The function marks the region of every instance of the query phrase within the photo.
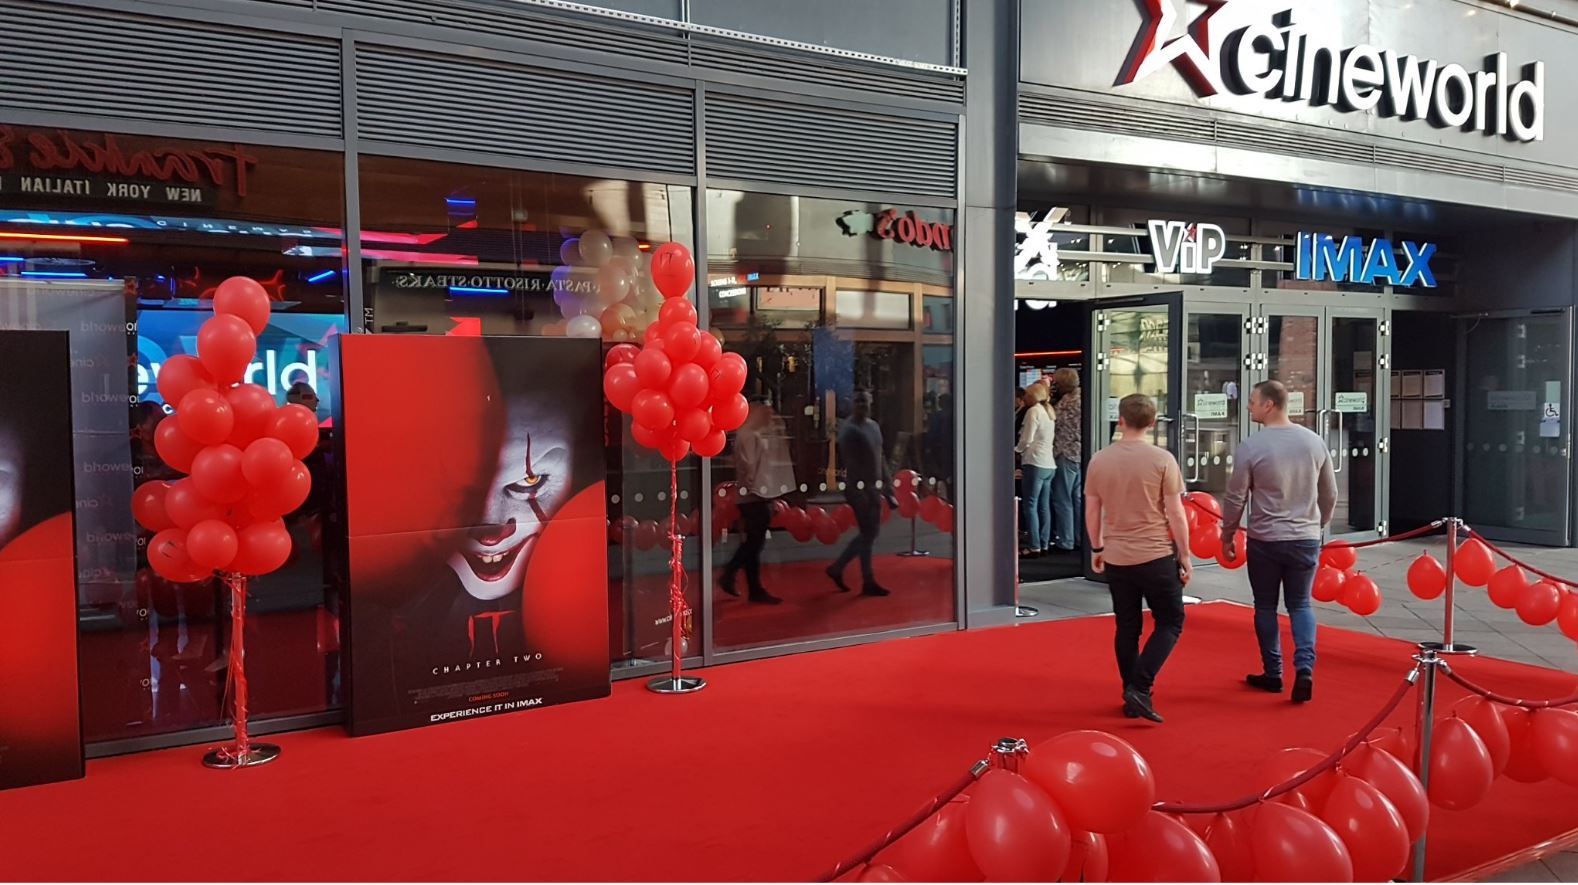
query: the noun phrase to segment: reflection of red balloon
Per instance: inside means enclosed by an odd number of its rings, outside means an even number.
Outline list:
[[[748,414],[749,407],[744,395],[735,394],[722,402],[715,402],[711,409],[713,426],[720,430],[731,431],[736,429],[743,424]]]
[[[898,510],[902,518],[911,519],[917,516],[919,512],[920,502],[918,497],[912,490],[904,489],[895,494]]]
[[[671,401],[677,409],[686,409],[700,406],[707,400],[709,392],[709,382],[707,373],[699,366],[685,362],[674,369],[668,383],[668,392]]]
[[[141,484],[134,489],[132,501],[133,516],[139,524],[150,531],[156,532],[175,527],[175,523],[167,513],[165,500],[170,484],[162,481],[153,481]]]
[[[210,500],[201,494],[193,480],[188,478],[172,482],[165,496],[165,510],[176,526],[184,530],[201,521],[209,519],[222,519],[226,513],[224,505]]]
[[[1520,595],[1515,606],[1518,616],[1526,623],[1532,626],[1544,626],[1555,620],[1560,609],[1565,592],[1556,584],[1547,580],[1541,580],[1527,586]]]
[[[920,882],[978,882],[983,876],[971,857],[965,826],[967,801],[956,800],[946,804],[935,814],[897,841],[880,858],[908,880]]]
[[[207,446],[194,460],[191,479],[199,493],[209,500],[222,504],[236,503],[246,496],[250,490],[243,472],[243,453],[234,446],[227,444]]]
[[[1458,578],[1470,586],[1485,586],[1489,581],[1494,571],[1494,562],[1491,552],[1486,545],[1477,538],[1471,537],[1459,546],[1453,557],[1453,567]]]
[[[1023,882],[1050,881],[1065,869],[1071,849],[1071,832],[1060,810],[1042,789],[1019,775],[1002,769],[992,769],[980,778],[965,809],[965,828],[970,851],[976,865],[989,880]]]
[[[215,389],[216,385],[210,373],[195,356],[180,354],[168,358],[160,367],[157,378],[157,391],[166,404],[175,407],[190,392],[197,389]]]
[[[1532,748],[1542,768],[1552,777],[1570,786],[1578,786],[1578,712],[1559,708],[1540,709],[1532,713],[1530,730]]]
[[[1334,788],[1320,817],[1335,830],[1347,848],[1353,864],[1353,879],[1359,882],[1386,882],[1398,877],[1409,860],[1410,841],[1405,823],[1398,811],[1380,790],[1360,778],[1342,775]]]
[[[638,523],[635,530],[634,536],[636,548],[641,551],[647,551],[653,549],[659,541],[661,530],[655,521],[647,520]]]
[[[269,423],[267,435],[284,442],[290,449],[296,459],[305,459],[313,452],[319,441],[319,433],[316,415],[304,406],[297,404],[289,404],[276,410]]]
[[[266,290],[255,280],[242,276],[233,276],[221,282],[216,288],[213,300],[213,310],[220,315],[228,314],[243,320],[255,335],[261,335],[268,324],[270,313],[270,300]]]
[[[1357,561],[1357,551],[1346,541],[1334,541],[1324,546],[1320,558],[1319,563],[1329,565],[1343,571],[1353,568]]]
[[[1528,584],[1528,580],[1522,569],[1514,564],[1510,564],[1494,572],[1487,583],[1487,592],[1491,601],[1501,609],[1514,609]]]
[[[1189,545],[1190,551],[1196,558],[1205,559],[1214,559],[1221,550],[1221,539],[1220,524],[1216,522],[1209,522],[1204,525],[1192,530],[1189,537]]]
[[[192,440],[203,445],[222,444],[234,429],[234,415],[229,403],[218,391],[200,388],[187,394],[178,405],[176,418],[183,433]]]
[[[642,388],[634,366],[627,363],[619,363],[606,368],[604,376],[604,393],[611,404],[618,410],[625,412],[630,410],[633,397]]]
[[[1317,570],[1312,587],[1312,596],[1315,600],[1323,602],[1335,602],[1342,596],[1344,583],[1347,577],[1345,573],[1331,566],[1321,565]]]
[[[1147,762],[1133,746],[1118,737],[1103,732],[1086,730],[1065,733],[1035,746],[1024,766],[1024,774],[1048,792],[1064,811],[1071,825],[1080,830],[1105,834],[1117,833],[1136,825],[1149,810],[1155,799],[1155,780]]]
[[[1222,876],[1220,866],[1204,841],[1186,825],[1171,815],[1149,810],[1136,826],[1122,833],[1109,837],[1111,860],[1108,876],[1114,882],[1221,882]]]
[[[1373,580],[1361,572],[1346,579],[1342,593],[1344,601],[1355,614],[1365,617],[1373,614],[1380,609],[1382,602],[1380,590]]]
[[[198,357],[219,386],[225,386],[242,379],[256,352],[256,334],[246,321],[236,316],[220,314],[207,319],[200,327],[197,338]]]
[[[919,476],[914,470],[906,468],[893,473],[892,478],[894,489],[898,492],[908,491],[913,492],[917,487],[919,480]]]
[[[694,262],[688,249],[680,243],[664,243],[653,250],[650,273],[655,286],[666,299],[673,299],[681,297],[687,292],[694,281],[695,275]]]
[[[1446,589],[1447,577],[1444,567],[1434,556],[1427,552],[1421,552],[1409,567],[1407,574],[1407,584],[1413,594],[1421,599],[1432,600],[1439,597]]]
[[[1312,814],[1283,804],[1265,802],[1254,814],[1251,835],[1256,877],[1261,881],[1284,882],[1350,882],[1354,879],[1352,862],[1346,846],[1332,828]]]
[[[292,548],[291,537],[283,522],[278,520],[253,523],[241,529],[237,534],[237,554],[228,567],[231,571],[250,576],[268,574],[283,566],[288,559]]]
[[[237,386],[222,392],[232,411],[234,422],[232,432],[226,441],[243,448],[266,433],[276,409],[275,399],[262,386],[248,383]]]
[[[1550,775],[1541,762],[1533,742],[1533,717],[1530,711],[1521,707],[1503,706],[1498,709],[1508,729],[1510,751],[1508,763],[1503,772],[1509,779],[1522,783],[1536,783],[1547,779]]]
[[[1402,818],[1410,842],[1417,841],[1426,831],[1430,814],[1429,801],[1425,789],[1410,767],[1396,757],[1368,742],[1359,746],[1343,763],[1347,772],[1371,784],[1387,797]]]
[[[920,500],[919,505],[920,518],[928,523],[935,524],[941,512],[940,506],[945,502],[938,496],[933,494]]]
[[[847,531],[855,527],[857,522],[856,515],[851,505],[846,503],[837,506],[833,511],[832,518],[841,531]]]
[[[1478,696],[1468,696],[1453,707],[1452,714],[1466,722],[1481,739],[1491,756],[1494,773],[1499,776],[1506,768],[1511,755],[1511,737],[1497,704]]]
[[[238,547],[237,533],[231,526],[221,520],[205,520],[194,525],[187,533],[186,552],[194,564],[209,570],[221,570],[227,568],[237,555]]]
[[[1495,777],[1493,761],[1484,743],[1468,724],[1461,719],[1453,717],[1438,721],[1432,739],[1427,793],[1432,803],[1451,810],[1465,810],[1479,804],[1489,792]]]

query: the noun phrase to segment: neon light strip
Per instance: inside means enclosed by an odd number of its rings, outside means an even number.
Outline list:
[[[0,239],[18,240],[57,241],[87,243],[129,244],[129,240],[123,237],[114,237],[106,236],[42,234],[7,232],[0,232]]]
[[[22,271],[19,275],[27,277],[52,278],[87,278],[86,272],[57,272],[35,271]]]
[[[451,295],[499,296],[506,296],[511,294],[509,290],[500,288],[485,288],[463,287],[449,286],[448,290]]]
[[[334,277],[338,271],[330,269],[306,278],[308,283],[317,283]]]
[[[0,263],[23,263],[27,261],[27,258],[20,256],[0,256]]]

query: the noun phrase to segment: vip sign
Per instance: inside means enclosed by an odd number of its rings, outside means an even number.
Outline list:
[[[1372,285],[1386,284],[1405,287],[1436,287],[1436,282],[1430,263],[1436,249],[1435,244],[1402,241],[1403,260],[1401,264],[1390,240],[1383,238],[1372,240],[1366,249],[1360,237],[1346,236],[1339,241],[1331,235],[1300,232],[1297,236],[1296,246],[1295,277],[1301,280],[1342,282]]]
[[[1157,273],[1209,274],[1215,262],[1224,257],[1226,248],[1226,235],[1220,226],[1205,223],[1189,224],[1184,222],[1152,219],[1148,223],[1152,254],[1155,261]]]
[[[1471,73],[1464,65],[1421,58],[1365,44],[1343,47],[1330,44],[1294,22],[1291,10],[1230,32],[1215,42],[1211,39],[1212,20],[1228,5],[1243,0],[1141,0],[1147,14],[1130,61],[1119,74],[1118,85],[1129,84],[1170,64],[1174,65],[1202,98],[1224,92],[1333,106],[1344,111],[1361,111],[1407,119],[1427,119],[1435,126],[1464,129],[1526,142],[1544,139],[1544,62],[1528,63],[1515,79],[1504,51],[1490,55],[1481,69]],[[1204,7],[1193,19],[1182,36],[1170,37],[1182,20],[1181,8],[1194,3]]]

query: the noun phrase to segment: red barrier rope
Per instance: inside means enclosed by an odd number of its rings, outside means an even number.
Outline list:
[[[1468,535],[1486,545],[1490,550],[1516,565],[1543,578],[1559,584],[1578,589],[1578,582],[1546,572],[1515,557],[1486,538],[1470,527],[1463,526]]]
[[[868,863],[880,852],[925,821],[938,810],[955,798],[976,781],[991,766],[987,760],[980,760],[955,783],[929,801],[914,813],[857,854],[842,862],[820,876],[814,881],[823,882],[832,882],[856,868]]]
[[[1419,670],[1417,665],[1405,678],[1383,708],[1362,728],[1349,738],[1345,744],[1320,763],[1289,780],[1258,793],[1230,802],[1211,805],[1159,802],[1152,807],[1155,811],[1178,814],[1207,814],[1227,812],[1243,809],[1292,791],[1333,769],[1362,743],[1395,711],[1412,687]]]
[[[1578,702],[1578,692],[1563,698],[1544,700],[1531,700],[1514,698],[1496,693],[1477,684],[1457,673],[1443,661],[1439,666],[1444,674],[1470,692],[1500,704],[1521,707],[1525,709],[1544,709],[1564,706]]]
[[[1435,532],[1445,525],[1445,520],[1437,520],[1427,525],[1410,531],[1390,535],[1373,540],[1356,542],[1331,542],[1356,549],[1392,542],[1406,540]],[[1192,498],[1184,495],[1185,502],[1215,519],[1220,520],[1220,515]],[[1333,545],[1329,543],[1322,549]]]

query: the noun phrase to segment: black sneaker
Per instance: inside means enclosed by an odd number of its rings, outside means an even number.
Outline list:
[[[824,570],[828,577],[834,582],[838,589],[837,592],[844,593],[850,592],[850,587],[843,581],[841,573],[837,571],[831,566]]]
[[[1280,693],[1283,689],[1283,681],[1281,677],[1262,674],[1251,674],[1245,677],[1246,683],[1255,688],[1274,693]]]
[[[1301,670],[1297,672],[1291,695],[1292,702],[1302,704],[1311,700],[1313,692],[1313,676],[1311,671]]]
[[[1125,689],[1123,697],[1127,708],[1132,708],[1138,716],[1156,723],[1164,722],[1163,717],[1154,710],[1149,693],[1144,693],[1134,688]]]
[[[864,584],[860,595],[864,596],[883,597],[891,595],[889,590],[873,582],[869,582]]]

